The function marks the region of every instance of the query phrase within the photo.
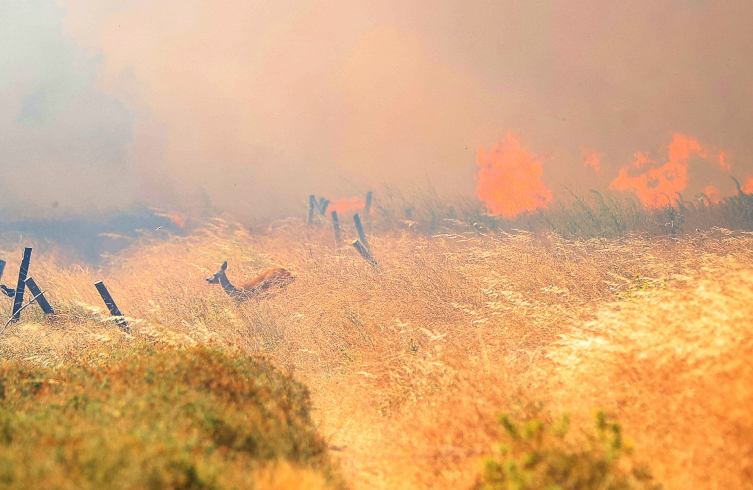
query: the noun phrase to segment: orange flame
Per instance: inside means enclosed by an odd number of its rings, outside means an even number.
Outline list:
[[[584,160],[584,167],[592,167],[597,174],[601,174],[600,160],[603,155],[598,154],[592,150],[585,147],[581,146],[581,152],[583,156]]]
[[[647,156],[640,152],[638,152],[634,155],[636,159],[636,161],[632,164],[636,168],[640,168],[652,162],[647,158]]]
[[[495,143],[488,154],[483,147],[478,147],[477,158],[477,163],[480,168],[478,175],[477,196],[484,202],[491,213],[508,217],[514,217],[524,212],[546,207],[548,202],[553,198],[550,190],[546,188],[541,179],[543,172],[541,161],[533,154],[529,154],[512,134],[508,133],[505,140],[500,143]]]
[[[718,203],[720,200],[720,190],[716,186],[710,185],[705,188],[703,192],[708,198],[712,203]]]
[[[727,151],[721,151],[718,155],[718,163],[721,168],[726,170],[730,170],[731,168],[731,164],[725,162],[725,159],[731,154]]]
[[[668,146],[668,161],[659,167],[649,168],[646,172],[635,177],[628,177],[629,166],[625,166],[620,170],[617,178],[613,180],[610,187],[619,190],[633,190],[645,205],[651,207],[657,207],[668,204],[668,202],[675,194],[684,190],[687,184],[687,161],[693,153],[705,159],[709,159],[709,152],[696,140],[675,132],[672,142]],[[632,167],[639,168],[655,163],[642,153],[636,153]],[[724,163],[725,151],[718,155],[719,165],[725,168],[730,167]]]
[[[175,215],[163,212],[155,212],[158,210],[154,210],[156,216],[167,218],[174,224],[182,229],[186,223],[185,219],[178,215]]]
[[[171,221],[173,223],[179,227],[182,228],[186,225],[185,219],[180,216],[176,215],[170,215],[168,214],[167,216]]]
[[[747,194],[753,194],[753,176],[747,176],[743,185],[742,186],[742,191]]]
[[[331,201],[327,209],[329,211],[336,211],[337,213],[341,213],[349,211],[354,209],[356,210],[365,209],[365,199],[358,197],[351,197],[349,198],[343,198]],[[371,211],[373,214],[373,209]]]

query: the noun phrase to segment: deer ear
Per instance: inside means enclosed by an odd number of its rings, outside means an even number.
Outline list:
[[[228,268],[227,267],[228,264],[226,260],[222,265],[221,268],[222,271],[224,271]]]

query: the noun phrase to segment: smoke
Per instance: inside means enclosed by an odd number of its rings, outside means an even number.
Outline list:
[[[61,23],[65,14],[63,10],[50,2],[30,0],[23,2],[1,1],[0,8],[0,93],[0,191],[3,195],[3,215],[22,213],[33,215],[60,208],[82,211],[97,207],[125,205],[137,192],[133,163],[126,146],[131,142],[135,118],[114,96],[96,88],[97,66],[103,61],[79,46],[73,38],[63,32]]]
[[[351,196],[386,182],[406,187],[428,181],[441,192],[472,195],[476,187],[476,148],[493,146],[509,132],[540,158],[547,189],[608,187],[637,152],[660,148],[676,133],[691,135],[723,155],[723,167],[689,161],[685,192],[698,193],[711,184],[724,196],[735,190],[729,175],[753,175],[753,30],[749,29],[753,3],[740,1],[640,0],[629,2],[511,2],[340,0],[259,2],[234,0],[58,0],[0,1],[0,38],[6,47],[0,57],[0,110],[2,190],[22,210],[88,209],[125,206],[141,201],[187,213],[217,206],[244,216],[274,216],[306,207],[308,195]],[[582,147],[599,158],[587,162]]]

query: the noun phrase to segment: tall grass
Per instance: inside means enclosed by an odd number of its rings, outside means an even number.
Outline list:
[[[396,226],[408,227],[428,233],[436,233],[444,229],[459,231],[511,231],[517,229],[540,233],[554,233],[567,239],[613,238],[638,234],[646,236],[674,235],[709,230],[715,227],[736,230],[753,230],[753,195],[745,194],[735,179],[738,189],[736,194],[714,203],[703,193],[688,199],[682,195],[666,196],[666,202],[657,209],[646,208],[636,197],[608,190],[591,190],[579,193],[567,188],[561,189],[557,198],[546,208],[510,219],[485,213],[483,203],[475,199],[461,198],[449,199],[440,197],[431,189],[406,195],[391,187],[380,193],[376,208],[383,229]],[[404,217],[405,209],[411,209],[412,221]]]
[[[753,273],[748,261],[720,259],[689,280],[685,288],[651,292],[633,301],[621,303],[619,310],[605,310],[597,319],[563,337],[559,348],[552,351],[548,363],[541,363],[542,372],[563,372],[558,380],[540,389],[550,392],[569,410],[583,409],[582,400],[599,399],[605,408],[619,412],[627,428],[638,437],[649,456],[659,463],[657,470],[669,488],[749,488],[753,483],[753,419],[751,415],[753,404]]]
[[[280,221],[254,233],[230,219],[215,219],[188,235],[165,241],[140,241],[96,270],[68,263],[61,257],[46,255],[34,258],[31,272],[60,314],[56,321],[44,320],[34,306],[25,312],[23,322],[12,326],[0,343],[4,357],[38,365],[57,366],[77,359],[83,352],[121,350],[139,342],[184,348],[197,345],[228,346],[267,358],[310,386],[316,422],[339,458],[346,477],[355,488],[468,488],[474,484],[484,459],[502,435],[494,414],[524,400],[539,400],[572,413],[575,428],[591,425],[579,416],[601,406],[624,422],[625,430],[635,435],[636,449],[649,456],[657,479],[673,489],[727,484],[743,489],[750,471],[744,438],[718,439],[745,426],[753,413],[746,395],[753,385],[743,375],[749,367],[750,324],[739,321],[731,331],[723,316],[706,321],[705,331],[686,327],[721,305],[721,311],[748,311],[737,291],[748,286],[738,278],[753,270],[753,238],[744,232],[709,227],[709,231],[672,234],[656,216],[638,208],[634,216],[653,216],[656,233],[632,224],[602,195],[609,210],[599,211],[599,195],[580,198],[590,211],[577,219],[600,222],[601,232],[554,233],[544,217],[557,229],[556,208],[531,219],[529,227],[470,212],[459,203],[453,204],[456,219],[432,197],[424,208],[412,201],[415,225],[404,219],[404,202],[395,197],[395,209],[375,198],[375,215],[365,222],[377,267],[365,262],[351,247],[336,248],[330,222],[323,220],[309,229],[302,218]],[[271,265],[287,267],[298,278],[285,293],[267,300],[238,305],[219,288],[203,281],[228,259],[228,277],[238,284]],[[102,278],[132,325],[132,335],[125,335],[109,320],[91,283]],[[5,251],[6,275],[18,268],[19,249]],[[699,352],[708,352],[702,364],[712,376],[707,384],[694,363]],[[693,402],[713,408],[714,418],[700,418]],[[341,217],[345,239],[356,238],[348,216]],[[668,302],[683,315],[671,318],[660,313]],[[605,232],[615,220],[626,225],[615,237]],[[719,291],[715,296],[697,296],[699,285]]]

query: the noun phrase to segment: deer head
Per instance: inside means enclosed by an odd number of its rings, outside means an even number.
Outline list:
[[[225,272],[228,264],[226,260],[222,265],[220,271],[219,271],[212,276],[205,279],[210,284],[217,284],[221,282],[221,277],[225,276]]]

